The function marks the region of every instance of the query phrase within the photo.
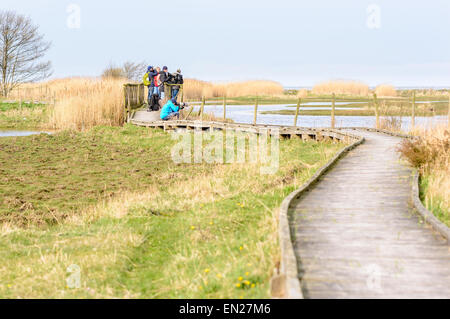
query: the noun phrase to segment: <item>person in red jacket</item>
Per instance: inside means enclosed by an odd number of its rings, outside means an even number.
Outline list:
[[[160,92],[161,87],[161,83],[160,76],[161,70],[158,66],[156,69],[156,75],[154,77],[154,89],[153,94],[158,94],[159,97],[161,97],[161,90]]]

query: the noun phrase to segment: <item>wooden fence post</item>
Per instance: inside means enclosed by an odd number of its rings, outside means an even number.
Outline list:
[[[298,102],[296,107],[296,111],[294,121],[294,126],[297,126],[298,115],[299,113],[299,109],[301,102],[301,98],[298,98]]]
[[[128,116],[127,103],[127,94],[126,85],[123,85],[124,104],[124,122],[125,124],[128,120]]]
[[[184,85],[182,83],[180,86],[180,90],[179,94],[181,94],[181,97],[180,100],[182,104],[184,101],[184,88],[183,90]]]
[[[132,101],[133,95],[132,97],[133,92],[132,87],[128,86],[127,89],[127,111],[128,115],[127,122],[130,122],[131,116],[131,109]]]
[[[258,102],[258,97],[256,97],[255,103],[254,114],[254,118],[253,125],[256,125],[257,120],[257,116]]]
[[[334,92],[332,95],[332,101],[331,118],[331,128],[334,129],[335,127],[335,107],[336,97]]]
[[[223,101],[223,120],[225,123],[226,117],[226,96],[224,96]]]
[[[412,106],[411,123],[411,128],[412,130],[415,126],[415,111],[416,97],[416,93],[417,92],[413,91],[412,102]]]
[[[205,102],[205,98],[203,95],[202,100],[200,111],[201,115],[201,120],[203,120],[204,108]]]
[[[380,128],[379,127],[379,114],[378,105],[378,101],[376,93],[373,94],[375,107],[376,124],[376,129]]]

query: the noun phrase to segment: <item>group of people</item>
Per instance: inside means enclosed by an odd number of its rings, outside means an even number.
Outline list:
[[[143,82],[148,88],[148,97],[149,103],[152,97],[155,93],[161,99],[165,99],[165,84],[172,84],[170,92],[166,92],[171,95],[170,98],[176,98],[179,92],[180,88],[179,84],[183,84],[184,82],[182,74],[180,68],[174,73],[169,73],[167,66],[163,66],[162,70],[158,67],[149,66],[146,73],[143,78]]]
[[[177,102],[177,97],[181,86],[184,82],[183,77],[179,68],[175,73],[169,73],[167,65],[163,67],[162,70],[158,67],[149,66],[146,73],[143,78],[143,82],[148,88],[148,104],[149,106],[148,111],[158,111],[161,108],[160,116],[161,120],[168,120],[174,118],[179,118],[179,113],[180,109],[184,108],[185,104],[181,105]],[[167,97],[167,102],[160,108],[160,101],[166,99]],[[165,92],[166,84],[170,84],[168,92]]]

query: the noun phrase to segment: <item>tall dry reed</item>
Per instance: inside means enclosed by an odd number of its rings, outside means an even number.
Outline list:
[[[185,98],[189,100],[199,99],[203,96],[206,98],[211,98],[227,96],[228,97],[255,96],[253,95],[267,96],[282,95],[284,90],[282,84],[272,81],[265,81],[261,80],[253,81],[231,82],[225,83],[214,83],[196,80],[194,79],[185,79],[184,90]]]
[[[367,96],[369,93],[369,86],[361,82],[353,81],[336,80],[334,81],[329,81],[320,83],[315,85],[312,90],[313,94],[324,95],[329,95],[333,93],[341,95],[346,95]]]
[[[54,129],[87,129],[96,125],[121,125],[124,119],[123,98],[123,85],[128,80],[110,78],[106,79],[92,78],[66,78],[64,79],[58,79],[40,83],[32,83],[24,84],[12,92],[11,98],[24,101],[29,100],[37,102],[45,102],[49,104],[50,116],[48,126]]]
[[[56,101],[50,120],[50,127],[57,129],[63,129],[67,128],[76,129],[87,129],[97,125],[105,125],[114,126],[121,125],[124,120],[124,109],[123,86],[124,80],[109,78],[107,79],[90,81],[85,83],[84,86],[78,86],[71,89],[77,92],[77,94],[68,94],[64,97]]]
[[[297,97],[302,98],[306,98],[308,95],[308,90],[306,89],[300,89],[299,91],[298,89],[297,96]]]
[[[375,88],[375,93],[376,93],[378,97],[393,97],[397,96],[397,92],[395,88],[391,85],[383,84],[379,85]]]

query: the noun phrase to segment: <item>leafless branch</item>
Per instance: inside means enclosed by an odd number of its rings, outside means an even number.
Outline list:
[[[29,18],[18,14],[12,11],[0,11],[0,94],[4,96],[8,95],[10,91],[19,85],[24,82],[32,82],[44,79],[51,75],[51,61],[41,61],[49,49],[51,44],[45,41],[43,35],[39,34],[38,30],[38,26],[34,25]]]

